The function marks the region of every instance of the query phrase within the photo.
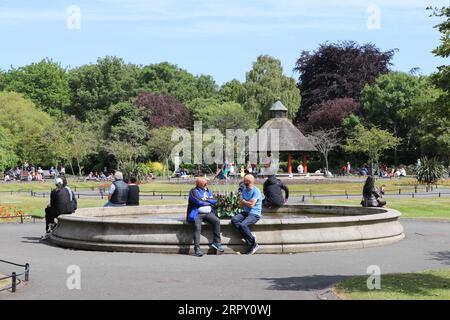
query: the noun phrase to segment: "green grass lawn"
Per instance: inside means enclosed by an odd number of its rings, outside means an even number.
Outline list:
[[[308,194],[311,192],[314,194],[344,194],[346,190],[350,194],[358,194],[362,192],[363,182],[334,182],[333,179],[315,183],[308,183],[303,180],[293,180],[289,181],[289,188],[294,193]],[[194,183],[169,183],[165,180],[158,179],[149,183],[141,184],[140,188],[142,192],[188,192],[192,187]],[[0,183],[0,192],[5,191],[50,191],[54,186],[53,181],[48,180],[43,183],[32,182],[28,183],[24,182],[20,183]],[[399,189],[412,191],[416,180],[411,178],[403,178],[401,179],[377,179],[377,186],[385,185],[386,192],[398,192]],[[99,186],[106,186],[110,184],[109,182],[75,182],[77,180],[69,179],[70,186],[78,191],[85,190],[97,190]],[[227,186],[222,182],[210,180],[210,184],[211,188],[217,190],[233,190],[237,189],[238,183],[234,181]],[[450,187],[450,180],[443,183]],[[425,189],[421,186],[419,190]],[[259,183],[257,186],[262,187]]]
[[[21,191],[49,192],[54,186],[52,180],[44,183],[0,183],[0,205],[13,205],[25,211],[25,213],[40,216],[44,216],[44,209],[49,201],[49,194],[43,197],[32,197],[27,194],[11,194],[7,191]],[[388,206],[401,211],[404,217],[417,218],[421,217],[438,218],[450,218],[450,197],[436,198],[390,198],[386,196]],[[325,194],[342,194],[346,191],[350,194],[361,194],[363,182],[336,183],[329,179],[326,183],[308,183],[297,180],[295,185],[290,181],[289,188],[292,195],[309,194],[310,192],[314,195]],[[172,183],[156,180],[149,183],[139,185],[142,193],[154,192],[186,193],[194,185],[183,183]],[[413,188],[414,180],[409,178],[393,180],[378,180],[376,185],[386,184],[386,192],[396,192],[399,188]],[[97,190],[100,185],[106,186],[110,183],[88,182],[77,182],[73,180],[68,182],[72,188],[80,192],[84,190]],[[313,201],[313,203],[359,205],[360,199],[322,199]],[[103,206],[107,199],[87,199],[82,197],[79,201],[79,208]],[[210,181],[212,191],[232,191],[237,189],[237,181],[228,185],[220,184],[215,181]],[[151,200],[142,199],[142,204],[167,204],[186,203],[186,201],[167,198]]]
[[[450,197],[416,198],[392,198],[386,197],[383,199],[387,201],[387,207],[395,209],[401,212],[403,218],[431,218],[450,219]],[[351,205],[359,205],[360,199],[322,199],[318,200],[313,200],[312,203],[317,204],[328,204]]]
[[[450,269],[444,269],[442,270],[430,270],[422,272],[412,273],[393,274],[381,275],[381,290],[368,290],[367,283],[368,276],[361,276],[342,281],[338,283],[333,287],[333,291],[343,299],[360,300],[450,300]]]

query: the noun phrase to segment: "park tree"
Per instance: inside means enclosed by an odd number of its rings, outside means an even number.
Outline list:
[[[196,121],[202,121],[206,111],[211,110],[216,110],[220,109],[221,101],[216,98],[197,98],[186,104],[188,105],[186,105],[188,109],[192,114],[193,120]]]
[[[345,151],[355,153],[362,153],[367,156],[372,168],[374,164],[378,164],[380,158],[385,151],[396,147],[401,143],[401,139],[395,136],[387,130],[383,130],[375,127],[368,129],[362,126],[358,126],[354,135],[346,139],[346,144],[342,146]]]
[[[88,64],[68,71],[69,81],[70,99],[71,103],[67,110],[69,114],[75,115],[82,120],[88,118],[90,113],[97,114],[106,111],[112,105],[121,101],[125,101],[132,97],[136,96],[140,85],[141,68],[133,64],[127,64],[120,58],[109,56],[103,58],[99,58],[95,64]]]
[[[442,116],[446,118],[445,114],[440,115],[434,111],[441,106],[435,102],[443,92],[438,89],[430,82],[428,77],[411,75],[403,72],[393,72],[379,76],[373,85],[366,85],[362,92],[362,101],[365,118],[372,124],[391,132],[396,136],[402,138],[403,142],[399,149],[403,151],[414,150],[420,151],[420,146],[425,135],[429,135],[422,129],[430,122],[438,125]],[[394,153],[394,162],[397,163],[397,152]],[[431,128],[430,133],[436,133],[435,129]]]
[[[341,139],[339,136],[339,132],[340,132],[339,128],[331,128],[329,129],[323,129],[315,131],[308,135],[307,136],[308,140],[313,144],[323,157],[325,162],[325,167],[327,172],[329,171],[328,160],[329,153],[335,149],[340,145]]]
[[[217,86],[213,78],[210,76],[201,75],[200,77],[196,77],[187,71],[167,62],[163,62],[161,63],[145,66],[142,71],[141,84],[142,88],[152,93],[167,94],[175,97],[183,103],[187,103],[192,100],[198,98],[208,98],[216,96],[217,92]]]
[[[121,170],[124,174],[125,179],[129,178],[131,175],[135,174],[138,168],[139,158],[144,158],[146,150],[144,145],[137,146],[130,143],[126,141],[116,140],[110,140],[106,145],[106,149],[109,154],[113,155],[116,160],[117,164],[117,170]]]
[[[144,120],[147,116],[147,111],[149,110],[137,106],[130,101],[125,102],[120,102],[117,104],[111,106],[108,111],[109,118],[104,127],[107,132],[108,139],[114,140],[125,141],[133,145],[140,145],[144,144],[148,137],[148,130]]]
[[[269,109],[277,99],[281,100],[288,110],[288,116],[291,120],[296,114],[300,105],[300,94],[293,78],[283,75],[283,71],[280,60],[268,55],[260,55],[254,63],[251,70],[246,73],[246,79],[244,86],[247,96],[244,104],[244,108],[257,122],[259,126],[266,122],[269,118]]]
[[[450,6],[445,7],[437,8],[428,7],[427,9],[432,11],[431,16],[442,17],[445,19],[435,26],[441,34],[440,42],[438,46],[431,51],[437,56],[444,58],[448,58],[450,55]],[[447,103],[447,105],[450,104],[450,65],[442,65],[438,67],[438,72],[433,75],[433,80],[435,84],[447,93],[447,96],[443,97],[443,101]]]
[[[317,106],[313,106],[313,111],[309,114],[307,124],[306,122],[306,127],[315,129],[316,130],[321,128],[326,129],[340,127],[343,119],[349,115],[353,113],[358,113],[360,109],[360,103],[351,98],[338,98],[333,100],[329,100],[322,102]]]
[[[70,166],[72,174],[75,174],[75,172],[73,164],[76,163],[78,170],[78,175],[82,177],[83,166],[88,157],[94,155],[98,154],[99,147],[103,142],[101,135],[100,136],[94,131],[89,123],[79,121],[75,116],[69,116],[54,125],[53,130],[49,133],[49,137],[52,141],[52,147],[50,151],[53,161],[53,163],[57,165],[60,161],[65,164]]]
[[[22,162],[27,161],[30,163],[42,163],[52,161],[49,151],[52,147],[52,142],[47,135],[53,128],[54,121],[48,114],[38,109],[32,101],[23,97],[22,94],[10,92],[0,92],[0,127],[4,129],[10,136],[15,147],[15,153]]]
[[[175,127],[159,127],[151,130],[149,136],[150,136],[149,140],[147,144],[147,149],[152,158],[155,160],[161,161],[163,164],[163,176],[165,176],[166,171],[169,176],[169,160],[172,150],[178,142],[176,141],[172,141],[172,134]]]
[[[175,127],[189,129],[193,127],[192,115],[185,105],[181,103],[178,99],[172,96],[164,94],[158,94],[143,92],[140,93],[135,102],[135,106],[145,109],[148,115],[146,122],[149,128],[152,129],[163,127]]]
[[[18,158],[15,152],[15,147],[13,139],[7,131],[0,126],[0,171],[3,171],[7,169],[12,168],[17,164]]]
[[[243,84],[239,81],[235,79],[232,80],[222,85],[219,91],[218,96],[219,100],[223,102],[234,102],[239,103],[243,105],[246,101],[247,97],[247,93],[245,88]]]
[[[4,90],[22,93],[26,97],[30,99],[42,110],[52,115],[60,118],[70,101],[69,96],[69,92],[68,79],[66,71],[60,64],[55,62],[50,59],[43,59],[40,62],[17,68],[13,68],[4,75],[3,84]]]
[[[249,115],[240,104],[233,102],[224,102],[219,105],[218,108],[214,105],[209,106],[201,110],[196,119],[203,121],[203,128],[216,128],[220,130],[225,135],[227,129],[242,129],[244,130],[256,128],[257,124],[254,118]]]
[[[302,105],[297,117],[297,122],[304,122],[313,109],[313,106],[319,106],[322,102],[339,98],[352,98],[357,102],[359,101],[362,88],[367,84],[372,84],[379,75],[389,72],[390,62],[394,54],[394,50],[382,51],[372,44],[368,44],[360,45],[352,41],[346,41],[337,43],[329,43],[321,44],[315,52],[303,51],[296,63],[294,70],[299,73],[298,84],[301,93]]]

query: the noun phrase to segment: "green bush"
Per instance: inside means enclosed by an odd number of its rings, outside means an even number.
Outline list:
[[[436,158],[430,158],[424,157],[420,166],[416,166],[415,174],[418,181],[421,184],[431,185],[436,183],[444,177],[446,173],[446,170],[443,164]]]

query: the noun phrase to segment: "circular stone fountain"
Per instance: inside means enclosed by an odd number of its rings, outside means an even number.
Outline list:
[[[278,210],[263,210],[263,218],[251,230],[255,232],[260,248],[257,253],[293,253],[313,251],[362,248],[389,244],[404,239],[403,227],[398,220],[401,214],[396,210],[384,208],[367,208],[352,206],[318,205],[286,205]],[[57,227],[51,235],[51,241],[57,245],[68,248],[88,250],[164,253],[193,253],[193,224],[185,221],[186,205],[161,205],[159,206],[148,206],[105,208],[92,208],[78,209],[76,214],[60,216]],[[221,221],[221,232],[225,253],[245,252],[247,248],[243,240],[228,219]],[[201,243],[202,249],[213,251],[208,245],[212,240],[212,231],[208,223],[202,226]]]

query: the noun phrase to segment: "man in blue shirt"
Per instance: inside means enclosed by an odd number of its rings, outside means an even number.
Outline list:
[[[242,212],[234,216],[231,220],[232,223],[240,232],[249,246],[249,250],[246,254],[254,254],[260,248],[256,242],[256,238],[250,229],[250,226],[257,223],[261,217],[262,211],[262,196],[260,191],[254,184],[254,176],[248,173],[244,178],[244,187],[242,191],[242,196],[239,201],[239,205],[244,208]]]

